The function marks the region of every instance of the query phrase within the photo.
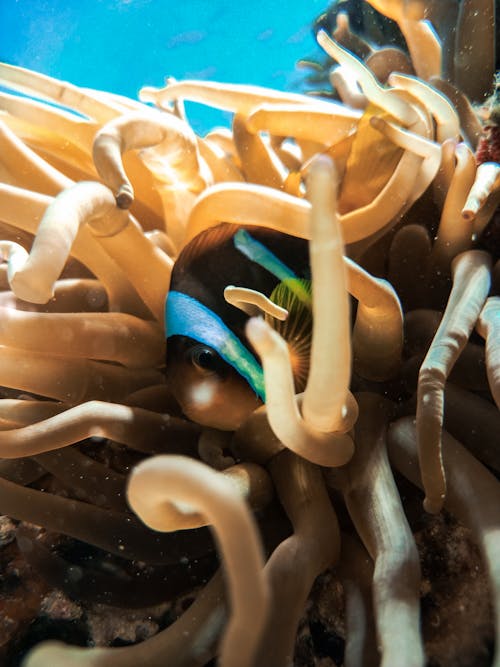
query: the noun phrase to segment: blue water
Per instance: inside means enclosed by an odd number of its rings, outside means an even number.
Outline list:
[[[0,0],[0,60],[34,69],[40,72],[84,86],[103,89],[135,97],[143,85],[163,86],[165,77],[210,79],[225,82],[252,83],[290,91],[297,87],[299,76],[294,67],[297,60],[316,51],[310,27],[312,20],[326,8],[327,0],[293,0],[289,2],[274,0],[255,0],[245,3],[240,0],[66,0]],[[198,132],[205,132],[217,123],[227,123],[227,116],[190,104],[187,110],[191,123]]]

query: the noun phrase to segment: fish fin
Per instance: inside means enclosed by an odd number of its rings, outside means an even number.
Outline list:
[[[289,311],[288,317],[282,322],[266,314],[265,318],[271,325],[286,341],[288,345],[296,392],[298,393],[304,390],[308,379],[310,351],[312,334],[312,302],[311,298],[312,290],[310,280],[297,279],[281,281],[274,289],[270,296],[270,300]]]

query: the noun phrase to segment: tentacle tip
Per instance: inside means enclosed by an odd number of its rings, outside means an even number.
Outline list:
[[[473,222],[476,216],[475,212],[471,209],[465,209],[465,207],[462,211],[462,215],[463,219],[469,222]]]
[[[326,174],[329,178],[333,178],[334,174],[334,163],[331,157],[327,156],[329,155],[318,153],[320,154],[315,155],[309,166],[309,173],[322,173]]]
[[[128,209],[132,204],[134,200],[134,193],[133,188],[128,184],[124,184],[126,185],[121,186],[116,196],[116,200],[117,206],[121,209]]]
[[[443,507],[445,495],[443,494],[437,497],[432,497],[426,496],[423,502],[423,506],[425,511],[430,514],[434,514],[435,515],[440,513]]]
[[[53,285],[38,284],[31,280],[31,276],[27,278],[23,273],[20,272],[13,275],[10,281],[10,286],[16,297],[21,300],[35,304],[46,304],[53,298],[54,294]]]
[[[248,339],[255,347],[259,349],[269,344],[270,338],[270,328],[269,326],[262,317],[251,317],[248,321],[245,328],[245,332]]]
[[[153,102],[158,91],[158,89],[153,87],[143,87],[139,92],[138,97],[141,102]]]

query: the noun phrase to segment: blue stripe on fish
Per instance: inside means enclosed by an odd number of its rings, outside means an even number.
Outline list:
[[[234,236],[234,244],[237,249],[248,258],[266,269],[282,281],[296,277],[295,273],[288,267],[265,246],[261,242],[256,240],[245,229],[239,229]]]
[[[229,364],[244,377],[261,400],[265,402],[264,376],[261,366],[253,355],[243,344],[239,339],[225,324],[222,319],[196,299],[178,291],[170,291],[167,298],[165,316],[166,334],[167,338],[176,335],[181,335],[191,338],[212,348]]]
[[[304,289],[303,282],[296,276],[295,272],[283,263],[275,254],[259,241],[255,239],[244,229],[239,229],[234,236],[234,245],[246,257],[264,268],[286,284],[292,293],[294,293],[299,300],[307,304],[311,304],[311,296],[309,292]]]

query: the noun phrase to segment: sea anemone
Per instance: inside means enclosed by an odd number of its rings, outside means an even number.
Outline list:
[[[6,565],[11,573],[15,558],[26,560],[49,586],[90,604],[146,609],[196,589],[196,600],[165,628],[131,647],[80,648],[50,641],[33,648],[23,665],[204,666],[216,657],[221,667],[286,667],[300,664],[299,639],[314,583],[335,576],[345,596],[330,630],[345,639],[344,665],[402,666],[500,663],[500,501],[498,441],[500,397],[500,247],[494,243],[500,179],[489,94],[494,94],[494,34],[472,2],[462,1],[454,45],[436,2],[379,1],[370,4],[398,23],[410,55],[408,73],[392,73],[395,50],[366,48],[341,17],[335,39],[320,29],[317,41],[341,67],[335,78],[339,102],[252,86],[173,80],[163,89],[142,89],[139,101],[75,86],[15,66],[0,65],[0,115],[0,248],[2,255],[0,305],[0,512],[17,522],[17,546]],[[261,227],[308,240],[312,283],[310,360],[303,393],[296,394],[289,346],[272,322],[288,315],[271,297],[232,281],[238,267],[227,266],[226,302],[251,314],[244,332],[263,369],[266,401],[229,433],[187,420],[164,379],[164,306],[177,256],[195,237],[221,223]],[[472,639],[461,631],[454,646],[436,647],[422,598],[425,536],[447,521],[468,531],[462,549],[479,549],[495,620]],[[197,137],[182,112],[184,98],[232,111],[233,127]],[[92,553],[86,564],[67,552],[72,539]],[[223,575],[217,572],[209,526],[213,532]],[[472,101],[490,109],[486,126]],[[439,37],[426,17],[437,17]]]

